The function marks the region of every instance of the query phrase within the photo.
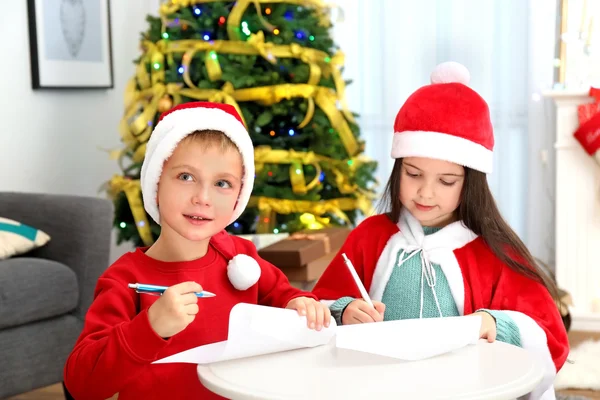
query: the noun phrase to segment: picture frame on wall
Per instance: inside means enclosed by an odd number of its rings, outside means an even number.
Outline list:
[[[30,45],[32,84],[33,89],[108,89],[114,87],[109,0],[28,0],[28,18]]]

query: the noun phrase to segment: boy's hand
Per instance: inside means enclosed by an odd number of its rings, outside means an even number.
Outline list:
[[[378,301],[372,301],[375,308],[371,307],[367,302],[361,299],[358,299],[353,301],[347,306],[342,315],[342,324],[345,325],[375,322],[379,322],[383,321],[383,317],[385,310],[385,304]]]
[[[488,313],[484,311],[479,311],[470,315],[477,316],[481,316],[482,320],[480,331],[480,338],[488,339],[486,340],[490,343],[495,341],[497,333],[496,326],[496,322],[494,318]]]
[[[331,316],[329,308],[323,304],[311,298],[305,297],[297,297],[288,302],[286,309],[293,309],[297,310],[299,315],[307,317],[307,324],[310,329],[315,329],[319,332],[323,326],[328,327],[330,323]]]
[[[194,320],[199,308],[197,304],[198,299],[194,292],[202,292],[202,287],[194,282],[185,282],[170,287],[166,289],[160,298],[152,304],[148,310],[148,316],[150,324],[154,331],[162,338],[169,338],[182,331]]]

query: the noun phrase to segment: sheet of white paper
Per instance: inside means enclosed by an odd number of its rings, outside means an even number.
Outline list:
[[[250,324],[252,331],[261,336],[261,340],[265,337],[269,337],[275,340],[282,340],[293,345],[297,348],[308,347],[312,347],[327,344],[335,334],[336,330],[336,324],[334,318],[331,319],[330,326],[319,331],[314,330],[307,327],[306,317],[302,317],[294,310],[284,310],[278,309],[278,312],[263,312],[258,308],[253,308],[253,313]]]
[[[453,317],[404,320],[341,326],[337,328],[336,337],[336,347],[365,352],[412,361],[428,358],[456,350],[478,342],[481,323],[481,316],[471,317]]]
[[[198,347],[155,361],[154,363],[184,363],[205,364],[290,350],[307,347],[312,347],[328,343],[335,334],[335,322],[320,331],[310,330],[306,324],[306,318],[298,315],[297,311],[241,303],[234,306],[230,314],[228,340]]]

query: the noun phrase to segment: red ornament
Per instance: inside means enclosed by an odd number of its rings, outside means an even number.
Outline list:
[[[221,25],[225,24],[226,20],[227,19],[223,16],[222,15],[219,19],[219,24]]]

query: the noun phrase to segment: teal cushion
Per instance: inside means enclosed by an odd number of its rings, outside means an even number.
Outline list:
[[[44,232],[35,228],[10,219],[0,217],[0,260],[9,258],[13,256],[23,254],[29,251],[42,246],[49,242],[50,236]]]

